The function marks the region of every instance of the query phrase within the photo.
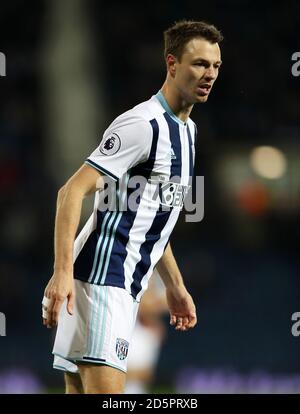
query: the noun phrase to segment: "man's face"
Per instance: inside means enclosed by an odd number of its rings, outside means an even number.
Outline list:
[[[200,38],[196,38],[189,41],[185,46],[180,62],[170,54],[168,60],[174,81],[175,86],[178,90],[182,98],[189,104],[202,103],[206,102],[213,85],[218,76],[219,69],[221,64],[221,55],[219,45],[216,43],[213,44],[206,40]]]

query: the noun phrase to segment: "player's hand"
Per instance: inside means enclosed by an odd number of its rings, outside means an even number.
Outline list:
[[[166,292],[167,301],[170,313],[170,325],[175,326],[175,330],[186,331],[192,328],[196,325],[197,321],[196,308],[192,298],[184,286],[176,287],[167,287]]]
[[[49,328],[56,326],[58,322],[58,319],[61,307],[67,297],[67,311],[71,316],[73,312],[75,293],[75,287],[73,275],[68,273],[60,272],[59,273],[55,272],[51,278],[44,292],[44,296],[42,304],[43,310],[43,324]]]

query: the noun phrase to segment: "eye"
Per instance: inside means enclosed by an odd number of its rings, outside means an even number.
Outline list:
[[[202,62],[198,62],[193,65],[198,66],[206,67],[208,66],[204,63]]]

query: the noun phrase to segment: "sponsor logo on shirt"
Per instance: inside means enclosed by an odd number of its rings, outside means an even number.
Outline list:
[[[172,207],[177,207],[182,208],[183,206],[185,197],[188,192],[190,186],[188,186],[172,182],[168,182],[164,183],[159,183],[158,188],[158,192],[160,200],[160,204],[163,206]]]
[[[156,189],[153,195],[153,200],[159,200],[161,206],[170,207],[178,207],[182,209],[184,204],[184,200],[190,188],[190,186],[171,181],[166,181],[164,176],[160,176],[156,177],[156,179],[153,175],[149,181],[152,184],[156,185]],[[175,176],[175,182],[180,180],[180,176],[177,180]]]

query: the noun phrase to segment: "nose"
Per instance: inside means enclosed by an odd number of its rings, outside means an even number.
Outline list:
[[[210,67],[206,69],[204,77],[207,81],[215,80],[217,77],[217,69],[212,66],[210,66]]]

